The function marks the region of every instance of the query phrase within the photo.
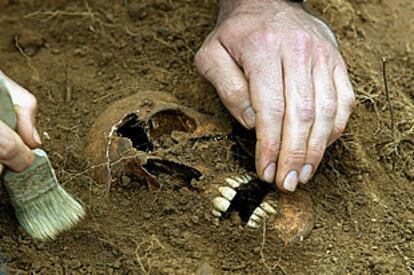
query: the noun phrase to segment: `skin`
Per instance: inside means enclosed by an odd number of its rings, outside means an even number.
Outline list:
[[[256,170],[261,179],[270,183],[275,182],[281,190],[294,192],[299,182],[304,183],[309,181],[321,161],[327,147],[340,137],[345,128],[355,103],[355,96],[347,72],[345,63],[338,49],[335,37],[328,27],[320,20],[306,12],[299,3],[282,0],[228,0],[221,1],[218,19],[215,29],[209,35],[195,57],[196,65],[200,74],[214,85],[223,103],[230,112],[241,124],[250,129],[255,127],[257,139],[256,150]]]
[[[41,145],[39,134],[35,127],[35,112],[37,103],[35,98],[33,95],[13,81],[0,71],[0,79],[4,79],[12,97],[17,116],[17,133],[11,129],[0,120],[0,175],[5,166],[14,171],[20,172],[31,166],[34,157],[30,149],[38,147]]]

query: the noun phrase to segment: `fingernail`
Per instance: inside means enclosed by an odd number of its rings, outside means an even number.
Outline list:
[[[276,167],[274,162],[272,162],[266,167],[263,174],[263,178],[266,182],[271,183],[274,181],[275,175],[275,169]]]
[[[42,144],[40,136],[36,128],[34,128],[33,133],[33,137],[37,144],[38,143],[40,145]]]
[[[298,182],[298,175],[297,171],[293,170],[294,171],[289,172],[285,178],[283,184],[284,189],[285,189],[288,191],[294,192],[296,189]]]
[[[313,169],[312,166],[313,165],[307,164],[303,166],[299,176],[299,181],[302,183],[306,183],[310,180],[312,173]]]
[[[248,128],[250,129],[255,127],[255,113],[252,107],[248,107],[244,112],[242,116],[245,123]]]

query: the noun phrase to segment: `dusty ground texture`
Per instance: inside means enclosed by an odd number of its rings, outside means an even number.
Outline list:
[[[138,181],[114,180],[108,196],[104,185],[96,183],[87,171],[90,165],[85,152],[90,128],[99,115],[114,101],[145,90],[161,90],[174,95],[180,103],[222,120],[231,120],[211,87],[196,74],[193,64],[194,54],[214,24],[217,7],[216,1],[157,0],[151,1],[70,1],[2,0],[0,4],[0,68],[35,94],[39,101],[38,124],[42,133],[47,131],[49,138],[43,135],[44,148],[48,151],[63,185],[87,204],[88,216],[78,227],[54,241],[45,243],[34,241],[19,228],[4,189],[0,191],[0,237],[9,273],[88,273],[105,274],[118,273],[189,274],[202,266],[210,265],[217,273],[331,274],[360,273],[386,274],[412,274],[414,267],[414,95],[413,21],[414,3],[410,0],[385,1],[373,0],[336,0],[310,1],[314,11],[330,24],[338,36],[357,96],[358,104],[345,134],[328,152],[315,178],[304,188],[311,196],[317,215],[315,227],[310,236],[300,244],[286,246],[270,230],[263,239],[263,231],[245,230],[236,218],[224,220],[219,228],[211,224],[206,202],[195,189],[164,174],[159,177],[163,187],[157,192],[149,192],[147,186]],[[236,173],[238,163],[225,140],[195,148],[206,163],[210,163],[216,172]],[[391,128],[389,109],[384,91],[382,68],[382,57],[387,57],[387,76],[395,118],[395,130]]]

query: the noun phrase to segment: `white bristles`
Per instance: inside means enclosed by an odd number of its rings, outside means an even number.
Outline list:
[[[24,208],[16,208],[16,215],[21,226],[34,238],[45,240],[46,239],[53,239],[60,233],[71,228],[74,225],[85,215],[85,211],[82,205],[69,194],[68,194],[59,184],[47,193],[26,204]]]
[[[85,211],[82,205],[63,189],[59,182],[47,156],[46,152],[40,149],[34,149],[33,151],[35,158],[31,167],[23,172],[18,173],[8,170],[3,174],[4,183],[8,192],[11,201],[15,209],[16,215],[21,226],[34,238],[45,240],[48,239],[53,239],[61,232],[69,229],[77,223],[81,218],[85,216]]]

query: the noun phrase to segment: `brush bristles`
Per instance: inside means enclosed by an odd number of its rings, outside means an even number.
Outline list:
[[[46,193],[26,203],[24,207],[15,207],[16,215],[20,224],[32,237],[44,240],[49,239],[53,239],[61,232],[69,229],[77,223],[86,214],[83,206],[68,193],[58,184]]]

